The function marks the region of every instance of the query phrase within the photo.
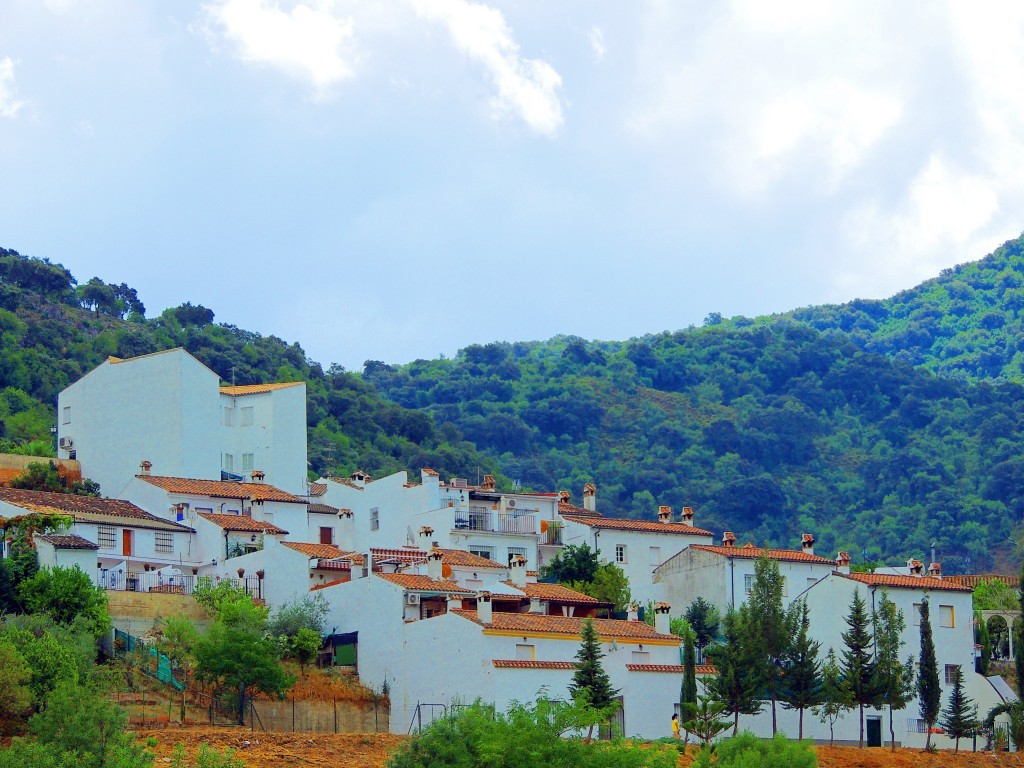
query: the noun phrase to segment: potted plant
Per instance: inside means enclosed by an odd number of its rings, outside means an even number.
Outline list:
[[[262,569],[260,569],[256,571],[256,575],[259,580],[263,580],[263,579],[265,575],[265,571]]]
[[[245,572],[245,568],[238,568],[237,571],[238,576],[240,579],[244,577]]]

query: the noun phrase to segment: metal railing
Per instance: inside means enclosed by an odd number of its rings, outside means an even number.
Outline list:
[[[535,534],[537,530],[536,514],[525,514],[517,511],[511,512],[472,512],[462,513],[455,518],[455,529],[462,529],[506,533]]]
[[[100,577],[100,587],[107,590],[157,593],[187,595],[192,595],[196,586],[205,579],[215,586],[223,581],[231,581],[244,590],[254,599],[263,600],[263,580],[254,575],[241,578],[212,576],[180,575],[166,576],[154,571],[126,571],[109,571]]]

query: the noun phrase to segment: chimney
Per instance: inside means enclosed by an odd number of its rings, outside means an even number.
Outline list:
[[[490,624],[492,621],[492,612],[491,593],[488,591],[480,591],[477,596],[477,607],[478,619],[484,624]]]
[[[666,635],[671,634],[670,627],[670,604],[663,602],[657,602],[654,608],[655,632]]]
[[[850,567],[851,559],[849,553],[845,551],[839,551],[835,560],[836,564],[836,568],[839,573],[850,574]]]
[[[730,548],[734,547],[736,539],[735,534],[729,531],[723,533],[721,546],[723,547]]]
[[[594,484],[589,483],[584,485],[583,492],[583,508],[591,512],[596,512],[596,488]]]
[[[256,483],[260,483],[264,481],[265,475],[264,471],[258,470],[253,470],[251,473],[251,478],[252,482]]]
[[[559,503],[570,504],[571,496],[570,492],[567,490],[561,490],[558,495],[559,497]]]
[[[371,481],[371,476],[362,470],[357,470],[350,474],[350,478],[357,487],[362,488],[364,487],[366,483]]]
[[[934,578],[941,579],[942,577],[941,564],[936,562],[932,562],[928,568],[928,575]]]
[[[813,546],[815,542],[815,539],[813,535],[805,532],[802,536],[802,550],[804,554],[813,555],[814,551]]]
[[[635,622],[639,621],[639,605],[634,602],[628,606],[627,613],[627,620],[630,621]]]
[[[152,466],[152,462],[146,460],[142,460],[140,464],[140,474],[146,476],[150,475],[150,473]]]
[[[432,548],[427,556],[427,574],[431,579],[438,580],[443,580],[443,552],[438,548]]]
[[[418,539],[417,539],[419,548],[429,553],[432,548],[431,541],[434,530],[428,526],[421,526],[418,533]]]
[[[495,480],[493,476],[494,475],[486,474],[483,479],[482,485],[480,486],[481,490],[488,490],[493,491],[495,488]]]
[[[509,557],[510,581],[517,587],[525,587],[527,579],[527,559],[525,556],[516,554]]]
[[[543,615],[545,611],[543,603],[541,599],[533,596],[530,600],[528,612],[531,614],[538,614]]]
[[[659,522],[664,523],[670,522],[671,514],[671,506],[659,506],[658,517]]]
[[[453,594],[448,594],[446,602],[447,611],[450,612],[454,610],[462,610],[462,600],[461,596]]]
[[[693,526],[694,522],[694,514],[693,507],[682,507],[681,513],[680,522],[686,525]]]
[[[911,576],[918,577],[922,577],[923,566],[922,562],[916,559],[910,558],[907,562],[908,571]]]
[[[428,468],[421,468],[421,483],[425,484],[429,482],[439,482],[439,475],[435,470]]]

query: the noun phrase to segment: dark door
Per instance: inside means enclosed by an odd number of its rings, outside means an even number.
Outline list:
[[[132,549],[132,530],[123,530],[122,555],[125,557],[129,557],[133,554]]]
[[[320,527],[320,544],[333,544],[333,527]]]
[[[882,722],[880,718],[874,717],[870,717],[866,719],[867,747],[882,747]]]

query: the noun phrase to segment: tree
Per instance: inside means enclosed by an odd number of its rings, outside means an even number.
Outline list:
[[[20,584],[17,591],[21,603],[27,612],[46,614],[59,624],[70,625],[79,617],[83,618],[92,634],[98,638],[108,632],[111,624],[107,606],[107,593],[93,584],[91,578],[76,565],[71,568],[55,567],[42,569],[29,579]]]
[[[821,700],[815,709],[821,723],[828,722],[830,727],[830,747],[834,741],[834,725],[842,713],[853,706],[852,695],[846,680],[843,675],[834,651],[830,648],[822,669],[822,679]]]
[[[756,560],[753,582],[746,603],[750,608],[750,630],[746,638],[752,649],[757,648],[757,663],[771,703],[773,737],[777,732],[777,703],[783,686],[782,679],[783,664],[789,649],[791,632],[783,606],[784,581],[777,561],[769,559],[763,552]]]
[[[319,636],[324,632],[324,624],[329,608],[326,600],[321,593],[313,595],[306,595],[298,599],[284,602],[270,619],[268,625],[268,630],[274,635],[294,638],[301,629],[309,629]]]
[[[941,692],[936,655],[930,622],[928,597],[924,597],[920,607],[920,662],[917,680],[917,690],[919,698],[921,719],[925,721],[928,731],[925,750],[929,749],[931,744],[931,732],[938,718],[941,702]]]
[[[685,729],[685,723],[693,719],[696,715],[696,708],[698,699],[695,672],[696,664],[696,658],[693,631],[688,631],[684,633],[683,656],[683,665],[684,669],[680,695],[680,712],[686,734],[686,739],[688,741],[689,729]]]
[[[716,669],[716,674],[707,688],[714,697],[725,705],[724,712],[733,716],[733,735],[738,734],[739,714],[758,714],[763,707],[759,695],[763,687],[760,662],[756,647],[752,649],[749,642],[750,622],[748,605],[744,602],[737,611],[729,608],[722,622],[724,643],[708,647],[708,655]]]
[[[576,545],[566,545],[547,565],[541,567],[541,575],[545,577],[555,577],[559,583],[592,582],[595,577],[600,566],[598,558],[599,552],[591,550],[588,544]]]
[[[941,724],[947,735],[955,740],[955,752],[958,752],[960,738],[970,736],[978,726],[973,702],[964,692],[961,668],[957,666],[954,673],[953,687],[947,707],[942,713]]]
[[[53,461],[47,462],[30,462],[22,474],[11,480],[10,487],[20,489],[96,497],[100,496],[100,486],[95,482],[89,479],[74,480],[69,477],[67,471],[63,466],[59,466]]]
[[[568,582],[567,586],[601,601],[613,604],[613,610],[622,611],[629,605],[631,599],[628,579],[622,569],[614,563],[602,563],[598,567],[591,582],[578,581]]]
[[[889,597],[887,590],[883,588],[880,597],[874,619],[875,627],[876,657],[875,675],[878,689],[884,702],[888,704],[891,748],[895,752],[895,737],[892,711],[904,709],[913,697],[914,667],[912,657],[903,663],[900,658],[900,653],[903,643],[902,634],[906,627],[905,620],[902,612]]]
[[[859,707],[860,728],[859,746],[863,748],[864,738],[864,707],[876,706],[880,700],[875,673],[875,664],[872,651],[873,641],[865,603],[856,589],[845,621],[849,629],[841,635],[844,642],[842,670],[848,684],[853,704]]]
[[[993,578],[980,581],[974,589],[973,596],[973,607],[975,611],[984,610],[1020,610],[1021,604],[1019,594],[1002,579]]]
[[[687,609],[684,616],[694,633],[694,639],[698,660],[702,661],[705,648],[717,637],[720,621],[720,617],[718,609],[702,597],[698,596]]]
[[[4,735],[4,724],[13,720],[18,720],[29,712],[32,706],[32,695],[29,685],[31,678],[31,669],[13,644],[0,637],[0,736]]]
[[[975,617],[976,641],[980,648],[980,654],[978,660],[978,672],[984,676],[988,676],[992,655],[992,643],[987,624],[982,617],[981,612],[977,611]]]
[[[602,713],[613,709],[617,704],[615,698],[619,691],[612,688],[609,676],[605,671],[601,662],[604,655],[601,650],[597,632],[591,619],[586,619],[583,623],[581,633],[581,645],[576,655],[575,670],[569,690],[574,700],[583,702],[592,709]],[[593,725],[587,736],[592,737]]]
[[[289,643],[292,656],[300,665],[300,671],[304,675],[306,666],[317,657],[323,645],[323,641],[320,634],[314,630],[302,626],[296,633]]]
[[[711,744],[717,736],[729,728],[729,721],[720,719],[722,715],[726,713],[726,705],[715,697],[707,693],[706,688],[704,692],[698,695],[696,704],[692,707],[690,719],[683,721],[683,727],[687,733],[693,733],[705,749],[709,749]]]
[[[796,709],[799,714],[798,739],[803,740],[803,728],[804,710],[819,705],[822,694],[822,684],[818,659],[820,643],[809,638],[809,610],[805,601],[799,600],[792,604],[787,624],[797,630],[784,660],[782,672],[784,684],[781,696],[783,708]]]

